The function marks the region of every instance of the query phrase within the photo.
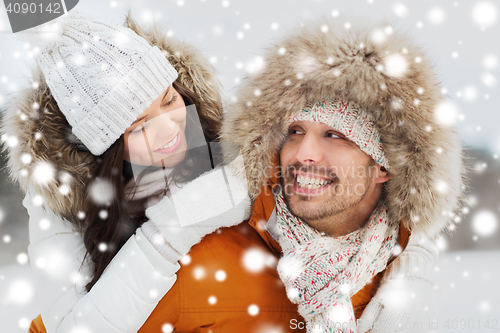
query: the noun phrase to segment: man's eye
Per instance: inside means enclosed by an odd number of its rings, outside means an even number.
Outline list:
[[[339,138],[341,137],[335,134],[336,133],[329,132],[328,134],[327,132],[327,137],[334,138]]]

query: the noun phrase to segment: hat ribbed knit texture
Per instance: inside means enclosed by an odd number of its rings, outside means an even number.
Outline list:
[[[323,123],[345,135],[345,137],[359,146],[361,150],[371,157],[377,163],[389,170],[389,163],[382,146],[380,136],[376,129],[373,118],[352,104],[347,103],[340,99],[326,99],[313,103],[307,103],[303,110],[292,115],[287,119],[288,127],[292,122],[299,121],[311,121]]]
[[[41,52],[39,62],[49,87],[59,107],[72,127],[73,132],[94,155],[100,155],[106,151],[144,111],[174,82],[178,74],[157,46],[152,46],[143,38],[130,29],[118,24],[109,24],[80,12],[69,12],[62,22],[62,34],[55,46]]]

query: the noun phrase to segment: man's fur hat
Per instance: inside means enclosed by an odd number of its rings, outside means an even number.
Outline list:
[[[454,127],[439,122],[435,112],[445,100],[431,65],[420,48],[402,33],[387,29],[387,24],[371,25],[364,23],[351,23],[349,29],[346,21],[340,18],[331,18],[304,25],[271,47],[264,58],[265,66],[257,73],[244,80],[240,86],[236,101],[226,113],[222,130],[222,140],[235,143],[240,147],[245,161],[247,177],[251,194],[254,199],[270,176],[269,166],[277,163],[277,157],[287,131],[285,120],[292,114],[303,109],[306,104],[328,98],[338,98],[355,103],[373,117],[391,168],[391,178],[386,185],[386,201],[392,217],[400,221],[413,232],[423,232],[430,236],[434,236],[446,227],[455,214],[463,191],[463,168],[461,142]]]

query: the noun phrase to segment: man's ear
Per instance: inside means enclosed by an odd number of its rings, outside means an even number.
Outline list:
[[[390,173],[386,169],[386,168],[382,166],[377,163],[375,163],[375,182],[378,183],[384,183],[388,181],[391,177]]]

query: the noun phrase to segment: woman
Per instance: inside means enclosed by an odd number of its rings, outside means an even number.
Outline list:
[[[50,40],[38,45],[40,52],[38,65],[33,70],[33,89],[25,89],[5,111],[2,131],[8,143],[10,173],[26,193],[23,203],[30,215],[30,260],[37,273],[41,315],[32,322],[31,332],[70,332],[76,328],[93,332],[137,332],[175,281],[179,259],[206,235],[223,226],[238,224],[246,218],[249,204],[244,183],[232,175],[229,168],[225,168],[225,178],[232,187],[234,201],[232,207],[220,207],[220,196],[225,194],[225,186],[210,186],[210,195],[197,205],[197,210],[215,218],[200,221],[194,213],[189,216],[177,214],[175,209],[190,204],[190,188],[199,189],[199,194],[206,195],[206,181],[220,182],[220,168],[208,172],[217,161],[204,153],[207,142],[216,141],[221,113],[220,95],[213,68],[191,47],[165,37],[157,27],[146,33],[127,15],[125,27],[107,23],[82,13],[72,12],[59,19]]]

